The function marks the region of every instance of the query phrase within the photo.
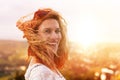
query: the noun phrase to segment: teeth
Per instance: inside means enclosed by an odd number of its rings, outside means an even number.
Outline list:
[[[49,44],[56,45],[58,43],[47,43]]]
[[[48,43],[48,45],[55,46],[58,44],[56,43]]]

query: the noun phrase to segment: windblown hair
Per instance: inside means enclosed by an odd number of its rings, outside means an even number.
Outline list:
[[[67,44],[66,27],[66,23],[64,19],[59,13],[51,9],[47,8],[43,9],[40,9],[34,13],[34,17],[33,15],[32,19],[24,21],[25,19],[26,18],[30,16],[28,15],[29,16],[25,16],[21,18],[17,21],[17,26],[22,32],[23,30],[24,35],[23,38],[24,36],[27,40],[29,44],[28,51],[28,59],[31,56],[35,56],[37,58],[45,65],[52,69],[57,68],[58,68],[58,69],[62,67],[65,62],[67,58],[68,52]],[[49,47],[45,45],[44,46],[45,42],[45,41],[39,38],[38,31],[38,29],[41,24],[44,20],[48,19],[54,19],[58,21],[61,31],[62,38],[58,47],[58,49],[57,53],[53,52],[53,50]]]

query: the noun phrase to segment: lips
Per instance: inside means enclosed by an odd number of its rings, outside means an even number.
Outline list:
[[[55,43],[49,43],[51,42],[47,43],[47,45],[54,49],[57,49],[58,47],[58,43],[54,42]]]
[[[56,47],[57,45],[57,43],[46,43],[50,46]]]
[[[56,53],[58,49],[58,42],[48,42],[47,44],[51,49],[52,51]]]

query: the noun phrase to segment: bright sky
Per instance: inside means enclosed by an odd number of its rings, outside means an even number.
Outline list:
[[[85,45],[97,42],[120,42],[120,0],[0,0],[0,6],[1,4],[0,11],[0,39],[4,39],[21,40],[25,40],[22,38],[22,34],[23,35],[21,31],[17,29],[16,25],[16,21],[22,16],[26,15],[35,11],[39,9],[39,8],[48,7],[52,8],[56,10],[61,13],[66,20],[68,24],[68,34],[69,40],[81,43]]]

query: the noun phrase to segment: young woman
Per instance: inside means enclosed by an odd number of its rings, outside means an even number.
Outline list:
[[[66,23],[65,21],[59,13],[54,10],[46,8],[44,9],[40,9],[35,12],[33,18],[29,20],[25,20],[28,16],[23,17],[18,20],[17,22],[17,26],[22,32],[23,30],[24,36],[27,40],[29,45],[28,50],[28,54],[29,64],[25,74],[25,80],[65,80],[65,79],[59,71],[59,70],[64,64],[67,58],[68,50],[67,46],[66,31]]]

